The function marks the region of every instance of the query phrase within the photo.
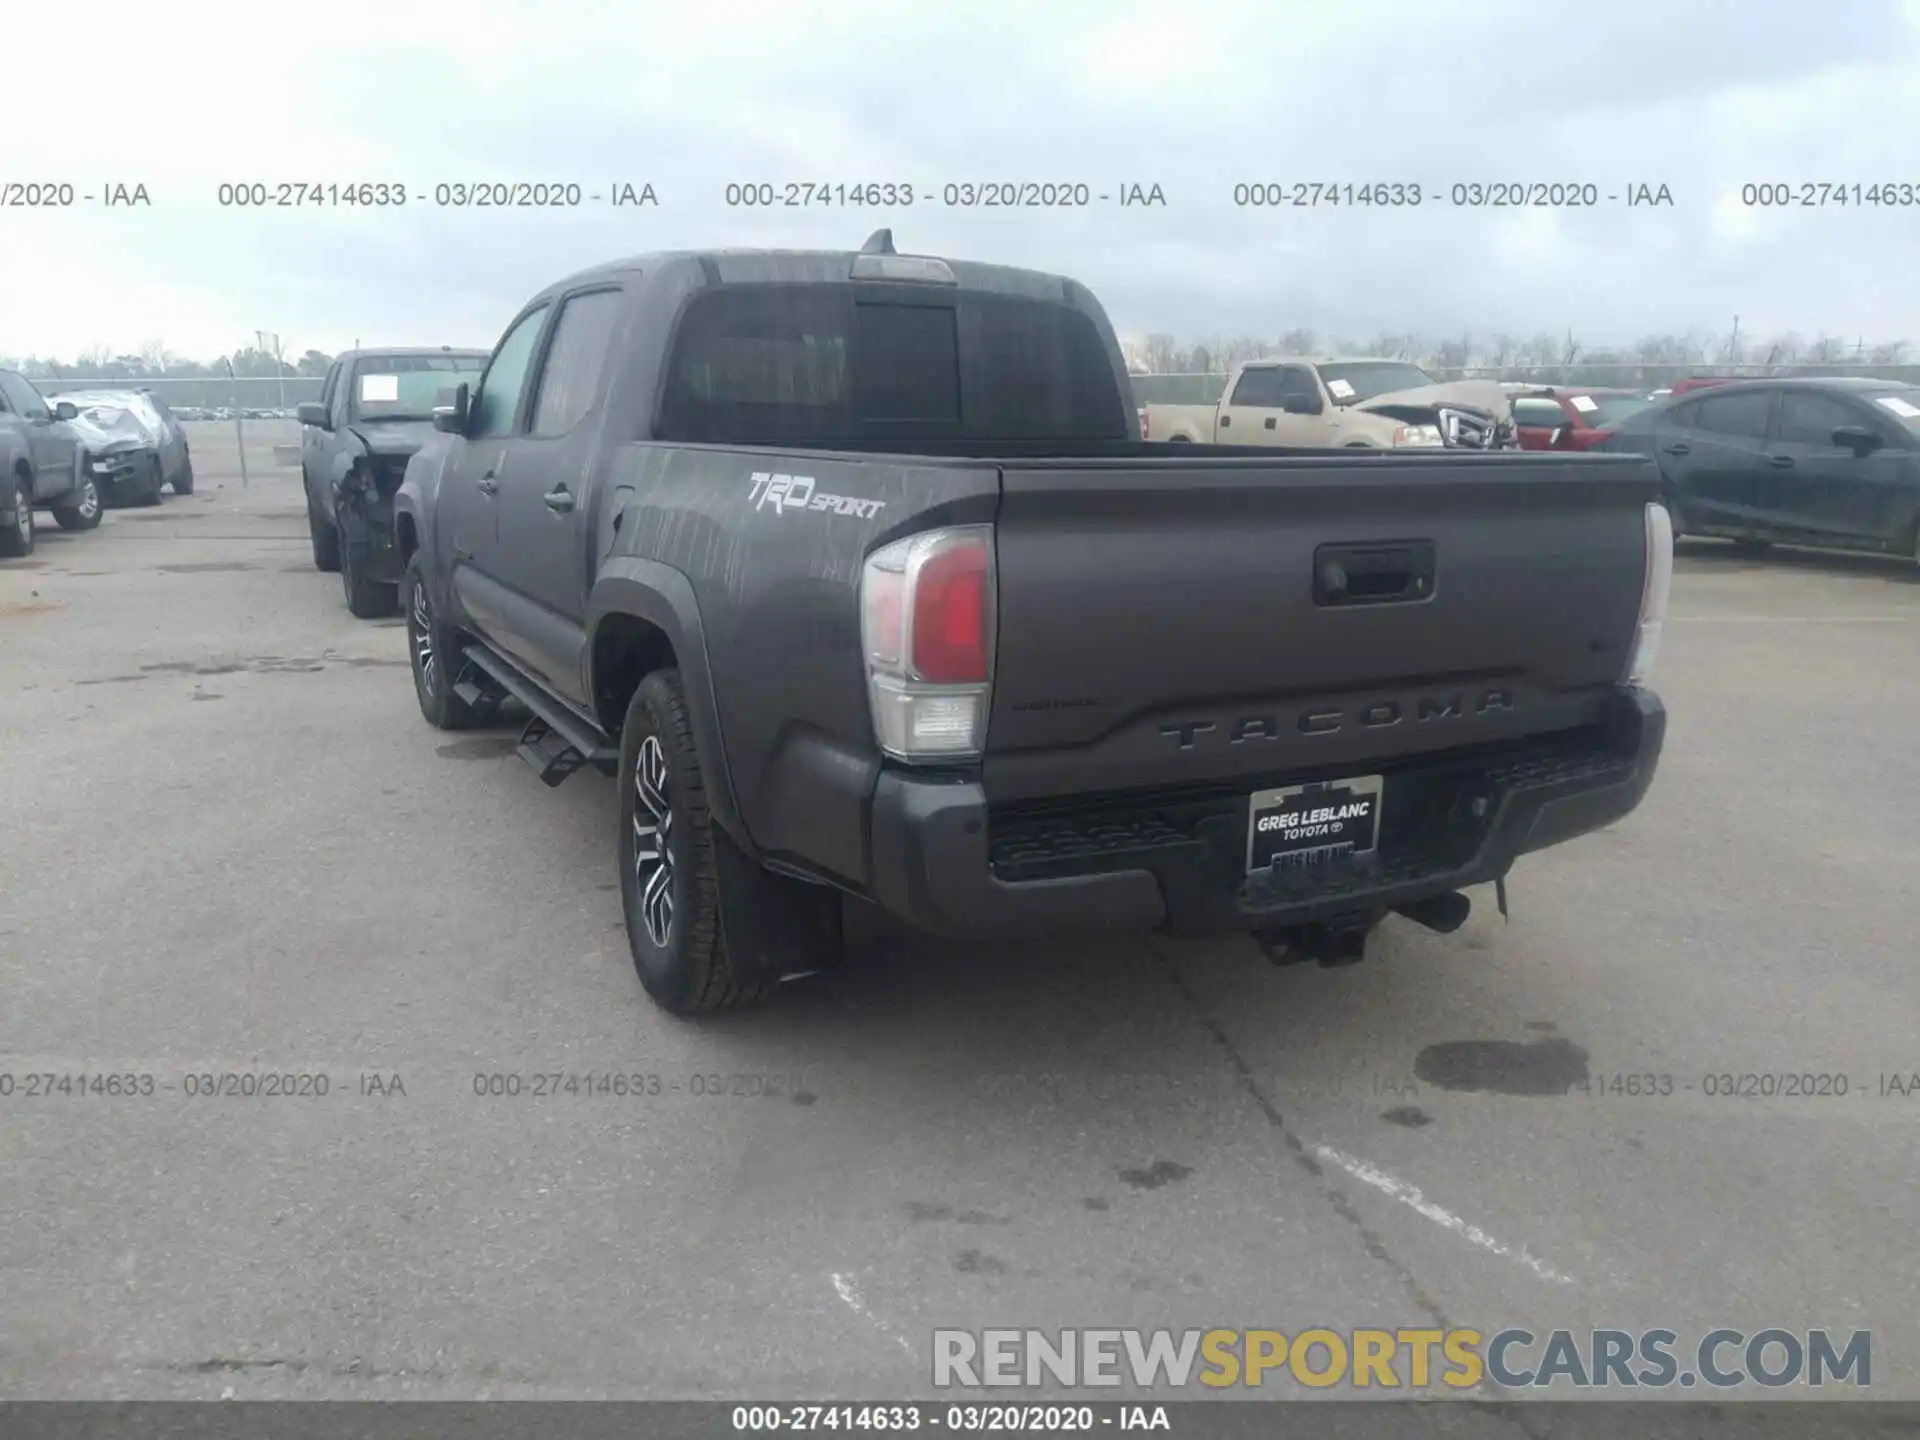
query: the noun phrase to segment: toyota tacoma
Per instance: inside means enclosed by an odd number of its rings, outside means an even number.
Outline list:
[[[989,938],[1080,928],[1259,934],[1277,959],[1349,963],[1390,912],[1445,933],[1466,919],[1468,886],[1504,881],[1516,857],[1619,820],[1648,789],[1662,744],[1665,711],[1646,683],[1663,627],[1672,543],[1652,464],[1634,456],[1183,446],[1139,441],[1125,366],[1103,309],[1077,281],[1026,270],[897,253],[884,230],[857,252],[674,252],[609,264],[552,285],[520,310],[473,386],[455,388],[393,502],[413,681],[423,716],[442,730],[484,724],[510,696],[528,710],[518,753],[551,785],[586,767],[618,778],[618,876],[631,955],[646,991],[683,1014],[750,1000],[837,957],[848,896],[930,933]]]
[[[321,400],[300,405],[296,413],[301,426],[301,465],[314,564],[319,570],[339,573],[349,612],[358,618],[377,618],[394,612],[401,561],[393,542],[392,499],[401,482],[409,458],[432,433],[433,412],[444,390],[477,376],[487,353],[443,347],[347,351],[336,358],[324,380]]]

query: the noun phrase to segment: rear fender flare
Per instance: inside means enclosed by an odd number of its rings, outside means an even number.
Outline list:
[[[750,858],[758,860],[761,853],[747,829],[731,777],[699,609],[690,581],[681,571],[656,561],[622,556],[603,565],[590,592],[586,619],[585,678],[587,695],[598,697],[599,677],[593,673],[601,628],[612,617],[625,616],[643,620],[661,631],[672,646],[689,704],[697,752],[712,817]]]

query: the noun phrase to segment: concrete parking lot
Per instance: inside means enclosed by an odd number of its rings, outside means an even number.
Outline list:
[[[1487,895],[1450,938],[1391,920],[1360,967],[1275,969],[1250,942],[1078,941],[972,948],[882,937],[762,1010],[689,1024],[650,1007],[628,963],[613,876],[614,789],[591,774],[551,792],[513,754],[511,733],[436,734],[418,717],[399,622],[357,623],[310,559],[297,476],[255,449],[243,489],[232,445],[196,439],[199,492],[73,536],[47,528],[33,560],[0,565],[0,1028],[0,1312],[0,1392],[15,1397],[650,1397],[928,1394],[934,1326],[1389,1326],[1872,1329],[1874,1394],[1919,1397],[1920,1189],[1920,976],[1915,975],[1920,583],[1898,562],[1686,548],[1658,682],[1673,714],[1664,767],[1644,808],[1615,829],[1521,862],[1504,923]],[[153,1077],[153,1093],[27,1092],[41,1074]],[[626,1093],[530,1094],[551,1073],[639,1076]],[[226,1074],[290,1076],[291,1097],[216,1093]]]

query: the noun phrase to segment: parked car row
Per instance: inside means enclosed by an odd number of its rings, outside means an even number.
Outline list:
[[[316,566],[339,570],[354,614],[378,613],[396,574],[417,704],[428,725],[454,731],[522,713],[519,755],[551,786],[586,768],[618,780],[613,854],[633,965],[654,1001],[681,1014],[746,1003],[837,959],[845,906],[875,905],[916,929],[961,937],[1033,935],[1082,926],[1261,935],[1276,962],[1353,963],[1389,913],[1445,933],[1467,918],[1466,886],[1505,880],[1518,856],[1611,823],[1637,806],[1658,764],[1665,712],[1647,685],[1663,618],[1672,548],[1654,466],[1641,456],[1522,454],[1489,397],[1311,362],[1318,412],[1288,406],[1273,366],[1251,366],[1261,403],[1230,396],[1185,443],[1138,439],[1126,368],[1103,308],[1082,285],[1060,276],[896,252],[885,230],[859,251],[648,255],[563,278],[527,301],[489,354],[417,347],[343,354],[303,420],[302,468]],[[1292,440],[1294,417],[1342,427],[1352,448]]]
[[[1498,383],[1482,380],[1441,382],[1410,362],[1374,358],[1333,359],[1277,358],[1241,362],[1229,374],[1221,399],[1214,405],[1147,404],[1138,410],[1141,439],[1183,443],[1228,443],[1282,447],[1507,449],[1515,447],[1514,420],[1507,394]]]
[[[1897,554],[1920,560],[1920,385],[1867,378],[1813,377],[1736,378],[1692,377],[1651,395],[1604,387],[1511,385],[1513,410],[1522,449],[1645,454],[1655,462],[1677,533],[1726,538],[1756,550],[1775,542]]]
[[[60,528],[79,532],[97,527],[107,505],[158,505],[164,487],[182,496],[193,492],[193,470],[189,441],[166,403],[143,391],[97,390],[45,396],[33,382],[13,371],[0,370],[0,558],[20,558],[32,553],[37,544],[37,511],[51,513]]]

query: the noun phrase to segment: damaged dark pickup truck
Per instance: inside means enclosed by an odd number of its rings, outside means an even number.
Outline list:
[[[404,475],[407,460],[432,433],[433,410],[444,392],[478,376],[488,352],[437,348],[353,350],[340,355],[327,373],[320,402],[299,405],[297,414],[302,427],[301,460],[314,563],[319,570],[340,573],[349,611],[358,618],[376,618],[394,613],[401,564],[393,542],[392,498]]]
[[[1548,453],[1207,447],[1139,442],[1124,363],[1101,306],[1072,279],[896,252],[884,231],[859,252],[663,252],[558,282],[523,308],[472,391],[457,390],[395,500],[413,678],[423,715],[441,729],[483,724],[509,695],[530,709],[519,752],[551,785],[584,766],[618,776],[618,873],[633,962],[648,993],[676,1013],[749,1001],[836,958],[847,896],[930,932],[986,938],[1081,928],[1260,933],[1275,957],[1348,963],[1390,912],[1448,932],[1466,919],[1465,887],[1504,880],[1516,857],[1619,820],[1647,791],[1663,743],[1664,709],[1646,684],[1663,625],[1672,543],[1654,469],[1641,458]]]

